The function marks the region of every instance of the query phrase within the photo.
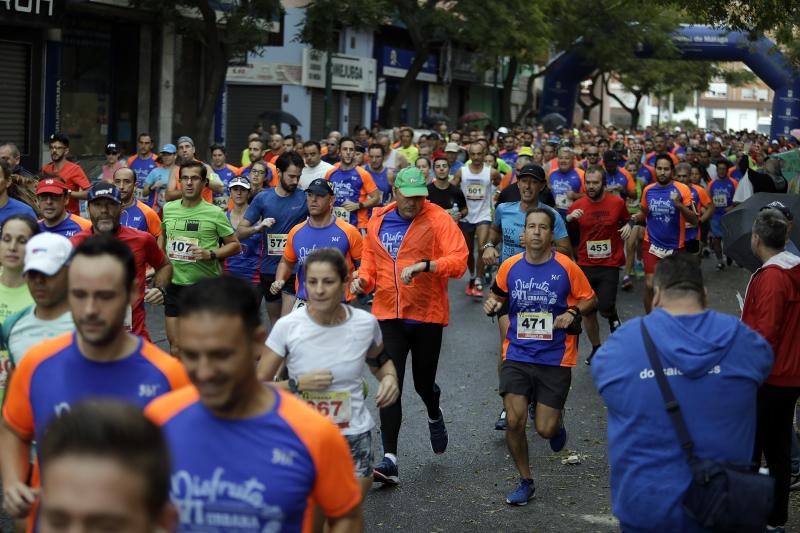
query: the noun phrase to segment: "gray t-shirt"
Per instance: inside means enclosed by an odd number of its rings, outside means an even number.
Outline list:
[[[9,358],[16,367],[28,351],[34,346],[45,340],[53,338],[75,330],[73,319],[70,310],[53,320],[42,320],[37,318],[34,310],[16,321],[10,332],[8,340]]]

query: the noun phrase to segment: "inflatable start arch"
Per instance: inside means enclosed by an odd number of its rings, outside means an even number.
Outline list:
[[[682,59],[716,61],[742,61],[775,92],[772,110],[771,138],[789,134],[790,130],[800,127],[800,78],[781,53],[775,49],[775,43],[763,36],[752,42],[744,32],[729,32],[705,26],[683,26],[673,36],[673,40],[680,51]],[[558,113],[570,120],[573,115],[580,82],[587,78],[596,68],[586,60],[579,51],[562,54],[554,60],[544,80],[540,118],[552,113]]]

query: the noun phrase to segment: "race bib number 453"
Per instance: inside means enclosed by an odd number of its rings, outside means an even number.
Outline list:
[[[348,427],[351,417],[351,397],[350,392],[346,391],[316,392],[318,391],[305,391],[301,393],[302,399],[312,406],[321,414],[328,417],[341,428]]]
[[[522,340],[552,340],[553,328],[553,320],[552,313],[546,312],[519,312],[517,316],[517,339]]]
[[[169,239],[167,245],[168,259],[173,260],[191,262],[196,262],[196,259],[192,251],[192,246],[199,246],[199,239],[181,236],[175,236],[170,238]]]
[[[587,241],[586,246],[587,250],[587,254],[590,259],[599,259],[611,257],[611,239],[595,241]]]

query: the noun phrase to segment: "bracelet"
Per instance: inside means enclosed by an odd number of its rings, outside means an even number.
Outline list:
[[[363,205],[362,202],[358,202],[358,207],[359,209],[363,209]]]
[[[425,260],[421,261],[425,263],[425,269],[422,271],[425,272],[430,272],[430,268],[431,262],[429,259],[423,259]]]
[[[164,298],[166,298],[167,292],[165,288],[161,287],[156,287],[161,293]]]
[[[566,309],[566,312],[568,312],[574,316],[576,317],[580,315],[581,315],[580,309],[576,306],[571,306]]]
[[[486,250],[488,248],[494,248],[496,247],[494,243],[488,242],[487,243],[483,245],[482,250]]]
[[[628,220],[627,225],[631,227],[631,228],[635,227],[635,221],[633,219],[629,219],[631,220]]]

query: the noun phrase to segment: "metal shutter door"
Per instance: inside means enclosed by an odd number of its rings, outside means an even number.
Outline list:
[[[356,94],[350,93],[349,98],[349,111],[348,134],[353,135],[354,133],[354,128],[358,126],[363,126],[369,128],[371,127],[363,122],[363,95],[359,93]]]
[[[324,124],[325,100],[325,89],[312,88],[311,109],[311,140],[319,141],[327,137],[328,131],[325,131]],[[339,130],[339,120],[341,109],[340,105],[342,93],[336,90],[332,91],[331,110],[331,130]]]
[[[281,109],[281,103],[282,91],[280,86],[232,85],[227,85],[226,133],[225,139],[228,150],[228,160],[233,164],[239,164],[239,152],[247,146],[247,137],[253,130],[253,126],[258,122],[264,122],[264,131],[269,132],[269,124],[260,119],[259,115],[266,111]],[[288,129],[284,124],[283,129]]]
[[[31,52],[31,45],[24,43],[0,41],[0,55],[3,59],[3,70],[2,83],[0,83],[0,101],[3,105],[3,110],[0,114],[0,141],[7,141],[14,142],[23,154],[28,153],[29,140],[27,137],[29,113],[29,95]]]

